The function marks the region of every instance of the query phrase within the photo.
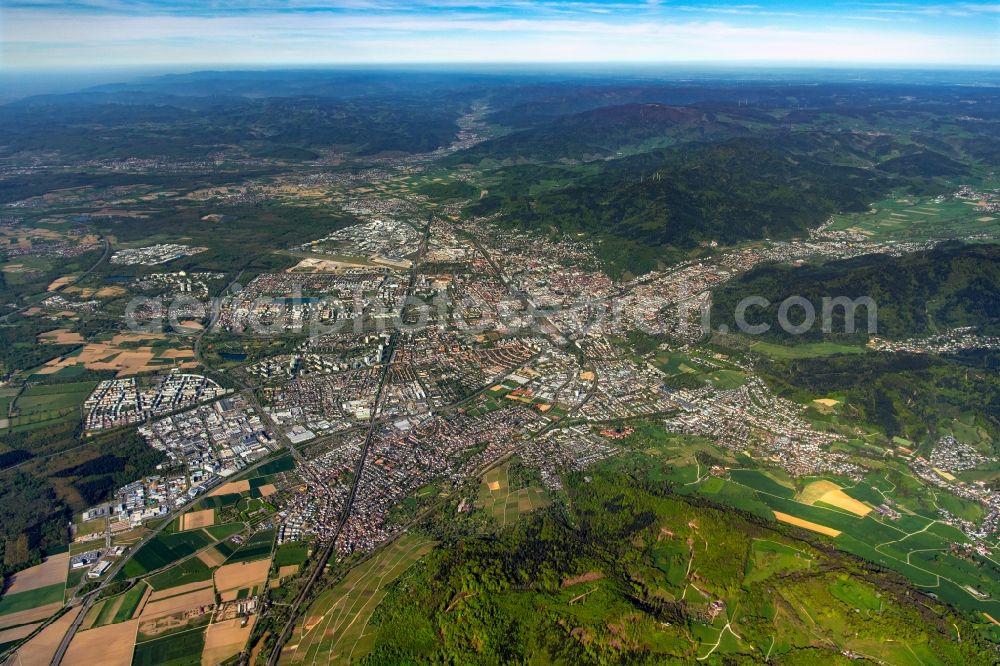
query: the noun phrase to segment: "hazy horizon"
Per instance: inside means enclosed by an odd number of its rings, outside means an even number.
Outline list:
[[[1000,86],[1000,73],[988,66],[965,66],[920,64],[889,66],[877,63],[843,64],[760,62],[756,63],[726,61],[677,63],[621,62],[581,62],[556,63],[357,63],[338,65],[322,64],[290,66],[269,66],[265,64],[223,65],[208,63],[198,66],[92,67],[0,70],[0,104],[38,95],[71,93],[114,84],[129,85],[164,77],[180,77],[214,73],[234,75],[241,73],[349,72],[362,71],[389,73],[467,73],[485,76],[606,76],[611,73],[622,78],[677,80],[691,78],[757,80],[789,80],[870,81],[992,86]]]

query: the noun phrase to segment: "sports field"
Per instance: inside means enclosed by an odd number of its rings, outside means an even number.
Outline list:
[[[435,542],[419,534],[406,534],[349,572],[342,581],[320,595],[297,624],[291,637],[282,652],[280,664],[308,664],[312,666],[323,664],[345,664],[359,661],[369,651],[372,632],[368,631],[369,620],[386,593],[386,586],[432,549]]]

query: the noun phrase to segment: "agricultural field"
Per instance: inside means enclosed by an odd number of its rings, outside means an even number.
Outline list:
[[[31,634],[44,621],[60,610],[65,593],[69,561],[69,552],[49,556],[40,564],[19,572],[6,581],[6,588],[0,599],[0,647],[17,642]]]
[[[98,382],[77,382],[48,385],[36,384],[26,386],[9,406],[10,428],[15,432],[43,427],[59,421],[82,418],[82,405]]]
[[[244,477],[227,482],[215,488],[206,496],[196,503],[189,515],[198,514],[205,517],[197,520],[207,520],[207,511],[213,510],[213,525],[205,528],[211,534],[222,534],[226,531],[224,525],[229,524],[244,523],[254,526],[265,523],[276,510],[272,497],[277,491],[278,476],[294,470],[294,459],[288,454],[284,454],[260,466]]]
[[[750,554],[747,560],[747,566],[744,576],[744,583],[751,583],[761,581],[780,573],[789,573],[802,570],[809,570],[815,563],[814,558],[804,550],[778,542],[766,539],[753,539]]]
[[[141,548],[126,564],[124,570],[126,576],[131,577],[140,576],[156,570],[162,569],[179,560],[191,555],[215,541],[213,537],[203,530],[191,530],[191,531],[172,533],[161,533]]]
[[[132,662],[133,666],[200,666],[205,645],[205,627],[201,627],[172,634],[153,640],[136,643],[134,656]]]
[[[479,502],[483,509],[490,515],[502,526],[516,520],[519,514],[525,513],[546,506],[550,503],[543,490],[539,487],[531,487],[515,489],[511,489],[508,473],[509,462],[485,473],[480,487]]]
[[[210,665],[217,664],[241,652],[251,635],[257,617],[252,615],[246,623],[240,618],[212,622],[206,629],[204,637],[204,646],[201,655],[201,664]]]
[[[806,477],[797,479],[776,468],[760,468],[752,458],[727,459],[729,455],[713,445],[693,437],[666,433],[655,425],[639,422],[626,441],[634,453],[602,463],[608,469],[634,470],[637,466],[652,479],[670,481],[679,494],[695,495],[803,530],[815,538],[829,538],[838,548],[898,572],[919,588],[985,619],[985,613],[998,618],[1000,569],[991,560],[966,549],[952,550],[952,544],[967,544],[968,540],[960,531],[937,520],[937,506],[951,506],[955,511],[972,515],[977,506],[939,490],[930,490],[911,476],[900,463],[889,463],[860,482],[834,477]],[[709,456],[730,466],[725,477],[711,476],[698,456]],[[901,516],[895,520],[873,510],[889,503]]]
[[[812,480],[796,493],[759,470],[733,470],[728,479],[710,478],[691,488],[713,500],[828,537],[841,549],[900,572],[919,588],[937,595],[961,608],[997,616],[1000,604],[1000,569],[990,560],[970,551],[958,552],[952,551],[952,544],[964,544],[969,542],[961,532],[933,518],[907,508],[910,501],[903,495],[894,494],[891,485],[883,489],[866,482],[841,486],[829,480]],[[894,497],[900,516],[897,520],[881,515],[871,509]]]
[[[12,656],[14,663],[27,666],[36,664],[42,666],[51,662],[59,644],[66,632],[75,620],[81,610],[80,605],[70,609],[29,640],[20,646]]]
[[[301,566],[306,562],[310,548],[305,544],[292,542],[283,544],[277,548],[274,558],[274,563],[276,567],[281,567],[293,565]]]
[[[359,565],[350,570],[343,580],[321,594],[310,606],[296,626],[291,638],[282,651],[280,664],[348,664],[362,658],[371,647],[371,634],[367,629],[370,618],[386,594],[386,587],[434,547],[434,542],[418,534],[406,534],[393,542]]]
[[[80,369],[115,372],[119,378],[149,372],[168,370],[175,367],[189,369],[198,367],[190,341],[180,337],[159,333],[122,332],[107,336],[105,340],[95,339],[69,353],[56,357],[35,370],[35,375],[58,377],[71,376]]]
[[[214,578],[215,589],[222,601],[233,601],[254,596],[263,592],[271,564],[270,558],[250,562],[230,560],[215,571]]]
[[[132,664],[135,641],[139,620],[135,619],[115,624],[110,624],[85,631],[79,631],[74,635],[63,661],[68,664],[83,664],[98,663],[109,666],[128,666]]]
[[[232,554],[227,558],[227,563],[250,562],[261,559],[268,558],[272,552],[275,535],[275,530],[271,529],[265,529],[255,533],[249,538]]]
[[[151,588],[141,580],[124,592],[101,600],[93,605],[88,611],[81,625],[81,629],[86,629],[124,622],[138,616],[138,612],[151,594]]]
[[[953,199],[938,202],[929,197],[918,197],[900,194],[875,203],[871,211],[864,213],[835,214],[830,230],[855,232],[875,241],[891,240],[913,242],[941,239],[957,239],[983,235],[996,238],[1000,233],[1000,215],[984,211],[976,202]]]
[[[241,651],[252,630],[257,615],[250,610],[235,616],[232,610],[217,618],[228,602],[250,601],[264,593],[271,566],[275,535],[274,529],[261,530],[249,536],[239,534],[247,529],[241,522],[180,529],[191,522],[204,523],[215,511],[200,509],[176,517],[128,563],[140,579],[124,592],[100,600],[89,609],[74,641],[80,654],[91,645],[94,634],[113,626],[128,626],[131,638],[128,646],[130,663],[182,666],[189,664],[214,664]],[[304,561],[305,551],[292,544],[285,548],[284,560]],[[114,636],[114,640],[126,641],[122,629]],[[123,644],[119,651],[124,661],[126,648]],[[123,576],[130,576],[128,565]]]
[[[200,556],[191,557],[176,565],[145,579],[154,590],[162,590],[204,581],[210,581],[212,576],[212,569],[204,563]]]

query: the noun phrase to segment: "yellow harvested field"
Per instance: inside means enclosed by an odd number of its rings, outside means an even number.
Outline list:
[[[213,589],[209,587],[176,596],[156,601],[147,602],[139,617],[144,620],[183,611],[195,609],[200,607],[213,605],[215,601]]]
[[[20,666],[49,666],[57,648],[67,631],[81,610],[79,605],[71,609],[29,641],[18,649],[13,659],[13,664]]]
[[[189,349],[171,349],[163,352],[160,357],[165,358],[174,359],[181,358],[189,358],[194,356],[193,350]]]
[[[43,563],[16,573],[11,578],[4,595],[15,594],[59,583],[65,583],[67,579],[70,554],[66,552],[46,558]]]
[[[211,589],[212,585],[211,581],[199,581],[155,591],[148,597],[148,601],[152,602],[202,589]]]
[[[125,294],[126,290],[119,286],[106,286],[98,289],[94,295],[100,298],[106,298],[118,296]]]
[[[70,644],[63,660],[65,664],[101,664],[101,666],[131,666],[134,644],[139,620],[130,620],[116,624],[111,624],[77,633]]]
[[[211,526],[214,524],[215,514],[214,509],[206,509],[197,511],[191,511],[184,514],[181,519],[181,531]]]
[[[996,219],[995,217],[988,216],[985,216],[977,218],[977,221],[982,222],[988,222],[992,221]]]
[[[277,488],[272,484],[264,484],[257,489],[262,497],[269,497],[277,492]]]
[[[238,493],[249,491],[250,488],[248,480],[242,480],[240,481],[234,481],[223,484],[211,492],[208,496],[216,496],[225,494]]]
[[[813,531],[833,537],[839,536],[841,532],[835,529],[805,520],[780,512],[774,511],[774,516],[777,520]]]
[[[165,339],[167,335],[160,333],[123,333],[115,335],[110,341],[87,343],[77,355],[58,357],[48,362],[39,370],[39,374],[52,374],[64,368],[81,365],[90,370],[105,370],[116,371],[119,377],[140,373],[165,369],[165,364],[156,365],[151,362],[155,359],[163,359],[174,360],[193,357],[193,353],[188,342],[181,343],[187,348],[160,349],[155,350],[149,345],[130,346],[139,343]],[[196,367],[196,362],[179,363],[180,367]]]
[[[59,329],[43,333],[38,336],[38,341],[43,343],[58,344],[83,344],[85,341],[79,333],[70,331],[63,329]]]
[[[956,480],[956,477],[950,473],[944,470],[934,467],[933,471],[946,480],[952,482]]]
[[[209,567],[214,568],[223,564],[226,558],[223,554],[213,547],[211,547],[201,551],[200,550],[196,557]]]
[[[213,623],[208,626],[205,635],[205,644],[201,660],[202,666],[213,666],[242,651],[244,646],[249,638],[255,622],[256,616],[251,616],[245,626],[241,626],[244,619],[239,618]]]
[[[215,585],[223,601],[235,600],[237,594],[240,589],[263,585],[266,581],[270,566],[270,558],[251,562],[242,562],[224,565],[217,570],[214,575]]]
[[[300,565],[293,564],[291,565],[285,565],[280,567],[278,573],[279,579],[282,579],[286,577],[291,576],[297,573]]]
[[[23,639],[29,635],[38,627],[40,623],[34,623],[3,630],[0,630],[0,645],[5,643],[12,642]]]
[[[838,486],[830,481],[820,480],[806,486],[796,499],[810,505],[818,502],[822,502],[850,512],[859,516],[864,516],[871,512],[872,508],[860,501],[850,497]]]
[[[57,290],[63,287],[67,284],[73,281],[75,276],[71,275],[67,275],[58,278],[53,281],[47,288],[47,292],[52,292]]]
[[[830,407],[838,405],[841,401],[836,399],[828,398],[823,398],[812,400],[816,403],[825,406]]]
[[[500,485],[499,481],[492,481],[488,483],[488,487],[490,491],[497,491],[500,489]]]
[[[36,622],[46,619],[53,615],[62,607],[62,603],[58,602],[53,603],[38,607],[17,612],[7,614],[0,616],[0,629],[8,628],[24,624]]]

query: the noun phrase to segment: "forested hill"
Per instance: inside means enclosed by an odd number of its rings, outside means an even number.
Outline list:
[[[786,397],[806,401],[835,394],[843,399],[847,411],[859,420],[873,425],[888,436],[901,436],[913,442],[935,442],[940,436],[951,433],[958,419],[969,420],[986,435],[976,446],[983,455],[1000,456],[1000,372],[1000,353],[986,350],[974,350],[946,356],[902,353],[870,353],[860,356],[856,354],[810,358],[776,359],[762,358],[757,367],[774,390]]]
[[[700,139],[745,136],[751,132],[729,114],[696,108],[647,103],[604,107],[556,118],[536,127],[516,132],[490,140],[459,153],[451,160],[455,163],[478,163],[482,160],[531,160],[552,161],[564,158],[587,159],[616,155],[621,149],[649,142],[662,146]],[[769,124],[776,122],[768,117]]]
[[[954,242],[941,245],[931,250],[902,256],[872,255],[814,265],[793,266],[773,265],[759,267],[718,289],[713,294],[713,327],[724,323],[736,331],[733,314],[739,301],[748,296],[760,296],[771,302],[770,307],[751,309],[753,323],[766,321],[772,325],[765,338],[793,344],[814,341],[823,335],[819,323],[803,335],[790,335],[777,326],[777,308],[789,296],[801,296],[813,303],[819,317],[823,297],[870,297],[877,305],[878,337],[901,339],[930,335],[958,327],[973,326],[983,333],[996,334],[1000,329],[1000,244],[970,245]],[[864,309],[859,309],[856,323],[858,330],[853,337],[843,334],[843,311],[838,307],[834,312],[832,336],[862,340],[867,337]]]
[[[601,164],[596,174],[582,177],[565,187],[533,196],[527,186],[540,176],[535,166],[512,167],[504,171],[502,183],[470,208],[473,214],[503,213],[506,223],[568,233],[583,232],[620,238],[644,247],[674,246],[688,249],[705,240],[732,243],[748,239],[788,236],[824,222],[834,211],[862,211],[889,186],[889,179],[877,173],[857,167],[832,164],[821,159],[793,151],[766,139],[738,139],[718,143],[692,144]],[[650,266],[635,266],[639,271]]]

